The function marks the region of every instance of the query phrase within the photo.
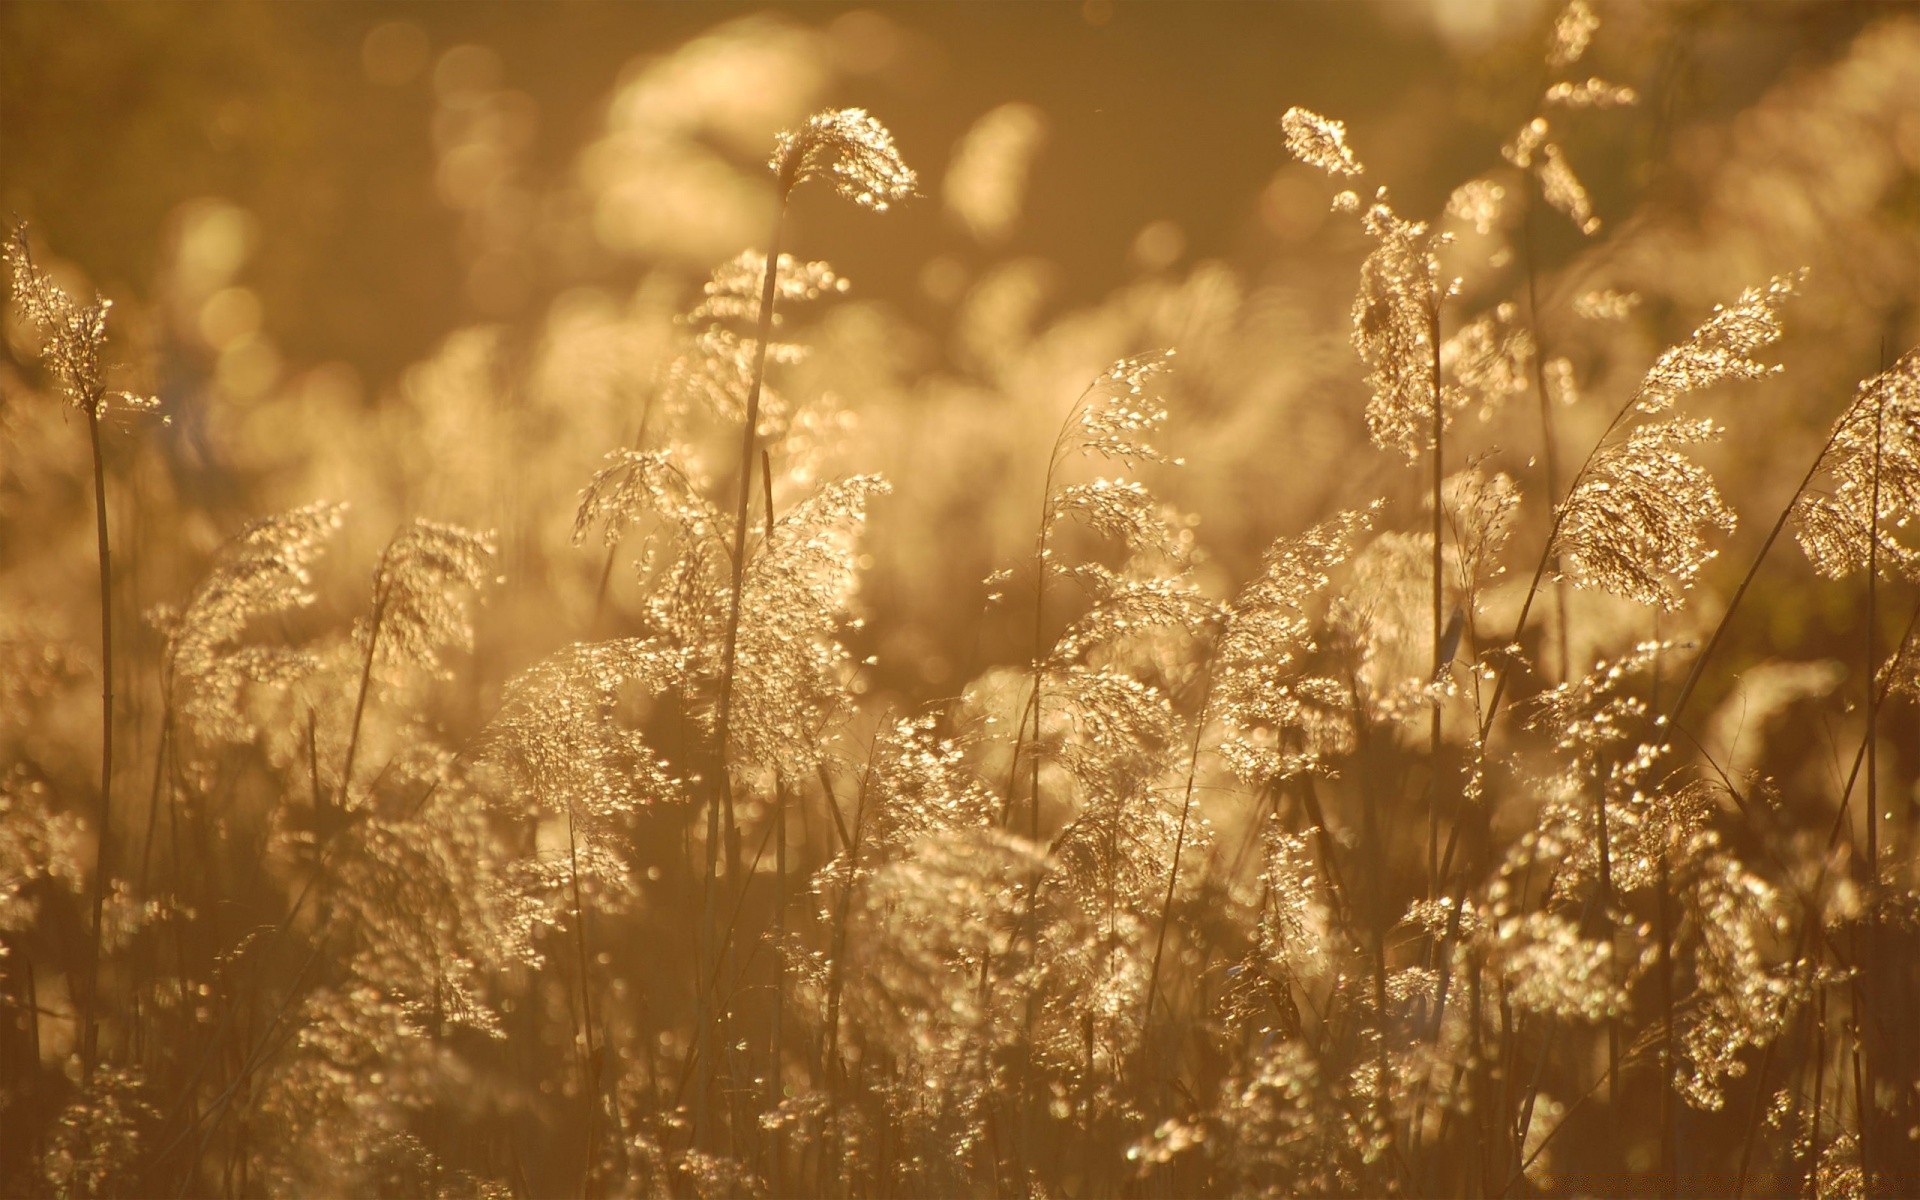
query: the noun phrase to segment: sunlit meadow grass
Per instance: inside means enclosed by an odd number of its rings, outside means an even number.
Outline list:
[[[399,482],[370,506],[318,491],[226,538],[164,602],[141,612],[177,499],[134,461],[154,404],[115,386],[142,374],[108,309],[57,287],[33,228],[8,243],[14,324],[39,361],[6,384],[7,454],[4,530],[33,550],[43,589],[0,625],[0,1185],[7,1195],[639,1196],[1902,1195],[1920,1183],[1911,747],[1920,658],[1910,618],[1920,500],[1920,353],[1892,345],[1854,393],[1801,400],[1830,430],[1759,511],[1736,512],[1715,447],[1771,435],[1741,428],[1739,402],[1775,377],[1808,277],[1776,262],[1710,304],[1674,307],[1672,346],[1647,345],[1636,292],[1542,272],[1541,227],[1606,244],[1564,128],[1634,106],[1637,90],[1590,74],[1596,11],[1574,0],[1549,28],[1539,97],[1499,153],[1425,219],[1409,213],[1342,122],[1299,107],[1275,118],[1349,243],[1345,422],[1380,492],[1262,537],[1235,579],[1180,482],[1217,464],[1180,458],[1184,371],[1226,375],[1219,352],[1148,340],[1149,322],[1088,340],[1116,360],[1058,388],[1059,364],[1002,378],[1021,406],[1018,469],[964,481],[963,510],[1015,512],[1021,546],[980,583],[976,626],[1014,630],[1004,658],[941,696],[875,688],[887,652],[866,630],[878,552],[940,551],[941,529],[873,534],[890,509],[929,516],[920,477],[883,478],[842,380],[885,370],[886,346],[812,376],[847,280],[794,254],[789,199],[812,180],[875,212],[859,236],[886,243],[889,207],[930,201],[888,129],[859,108],[823,111],[777,139],[767,245],[720,264],[650,348],[638,387],[593,384],[606,361],[454,340],[413,384],[430,399],[390,430]],[[609,399],[594,428],[622,431],[569,468],[577,501],[520,513],[515,416],[553,390]],[[1753,636],[1798,552],[1855,623],[1843,664]],[[29,533],[34,484],[70,490],[67,534]],[[100,617],[89,644],[36,629],[34,608]],[[524,524],[489,530],[446,497],[479,495]],[[501,652],[509,623],[529,623],[539,657]],[[83,416],[85,439],[36,415],[63,403]]]

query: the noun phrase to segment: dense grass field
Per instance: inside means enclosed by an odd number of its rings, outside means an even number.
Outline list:
[[[1484,24],[1447,5],[1168,8],[1090,3],[1031,9],[675,10],[650,27],[638,8],[16,6],[0,17],[0,198],[10,206],[0,350],[0,1194],[26,1196],[1906,1196],[1920,1187],[1920,281],[1920,14],[1899,6],[1507,4]],[[556,90],[538,48],[619,27],[645,50]],[[92,161],[71,153],[110,64],[136,63]],[[285,69],[271,86],[195,72],[248,46]],[[980,47],[1042,63],[1023,92],[968,69]],[[1289,76],[1222,48],[1284,33]],[[330,158],[376,106],[413,115]],[[198,166],[223,137],[251,148],[230,172]],[[1144,81],[1097,80],[1122,47]],[[1220,71],[1200,100],[1166,82]],[[152,181],[86,173],[147,160]]]

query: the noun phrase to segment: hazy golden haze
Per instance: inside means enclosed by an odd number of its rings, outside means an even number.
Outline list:
[[[200,41],[165,7],[118,10],[98,39],[56,42],[63,10],[9,11],[8,113],[61,113],[60,66],[178,46],[181,72],[222,35],[284,50],[298,21],[352,28],[359,89],[420,101],[417,175],[445,212],[460,319],[393,382],[296,350],[301,312],[272,309],[275,224],[224,196],[170,208],[151,281],[100,301],[31,175],[0,175],[31,219],[11,239],[0,416],[0,1186],[8,1194],[856,1195],[1905,1194],[1920,1178],[1915,1034],[1916,572],[1908,524],[1920,497],[1920,354],[1914,353],[1920,22],[1904,11],[1570,4],[1476,31],[1439,8],[1245,16],[1371,34],[1324,52],[1354,72],[1406,41],[1448,47],[1469,100],[1444,113],[1416,90],[1345,124],[1310,93],[1262,115],[1265,189],[1249,199],[1263,259],[1165,219],[1127,238],[1130,276],[1080,292],[1026,231],[1085,111],[996,95],[950,145],[916,143],[913,80],[947,14],[901,10],[733,19],[627,65],[566,144],[514,78],[511,48],[438,37],[470,15],[212,9]],[[1007,18],[1000,39],[1046,27],[1064,80],[1088,45],[1137,46],[1143,24],[1180,56],[1167,11],[1091,4]],[[216,106],[206,137],[294,153],[306,109]],[[152,207],[132,177],[73,203],[92,215]],[[416,326],[398,291],[362,297],[356,320]],[[819,257],[864,261],[896,287],[879,300]],[[159,146],[173,121],[164,88],[138,111]],[[23,160],[57,160],[36,129]]]

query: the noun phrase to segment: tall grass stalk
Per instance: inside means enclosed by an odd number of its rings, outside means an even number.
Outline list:
[[[1530,189],[1522,223],[1523,250],[1528,318],[1533,340],[1533,385],[1539,409],[1546,495],[1554,498],[1561,494],[1559,483],[1558,441],[1553,416],[1554,401],[1547,383],[1545,342],[1542,336],[1537,284],[1538,268],[1535,240],[1535,227],[1538,202]],[[1550,566],[1554,579],[1558,678],[1563,681],[1570,677],[1568,610],[1568,583],[1561,576],[1559,556],[1554,553]]]
[[[708,979],[715,974],[716,927],[723,814],[726,828],[728,880],[737,886],[739,857],[729,746],[746,563],[746,545],[754,470],[759,444],[758,428],[768,349],[772,335],[780,246],[792,180],[782,179],[778,206],[769,239],[756,330],[756,345],[742,428],[728,604],[715,724],[715,768],[718,787],[710,792],[708,811],[705,886],[701,932],[701,987],[697,1002],[700,1073],[696,1106],[696,1135],[711,1122],[710,1091],[717,1066],[714,1041],[718,1016]]]
[[[1443,536],[1445,522],[1443,491],[1445,411],[1442,370],[1441,309],[1443,290],[1437,282],[1432,290],[1429,334],[1432,398],[1432,447],[1430,489],[1431,521],[1431,582],[1432,668],[1428,683],[1434,691],[1431,704],[1429,739],[1429,781],[1428,876],[1430,897],[1441,889],[1439,857],[1439,816],[1443,738],[1442,680],[1448,664],[1442,659],[1445,652],[1444,565]]]
[[[1857,396],[1843,413],[1779,514],[1716,623],[1705,644],[1696,656],[1677,695],[1664,712],[1661,722],[1662,729],[1675,728],[1693,696],[1708,663],[1721,643],[1735,614],[1748,593],[1769,553],[1793,517],[1799,501],[1808,491],[1853,412],[1864,399]]]
[[[1181,856],[1185,846],[1193,804],[1201,742],[1207,719],[1207,703],[1204,699],[1196,716],[1183,793],[1182,804],[1161,911],[1155,934],[1154,949],[1149,968],[1148,986],[1142,1012],[1142,1030],[1146,1030],[1150,1025],[1159,982],[1172,909],[1176,893]]]
[[[114,749],[113,573],[109,534],[105,462],[100,419],[106,397],[97,393],[84,405],[90,442],[96,531],[101,632],[101,786],[91,906],[91,930],[84,995],[82,1070],[83,1083],[91,1084],[98,1055],[98,1032],[100,968],[104,935],[104,908],[112,867],[112,797]]]

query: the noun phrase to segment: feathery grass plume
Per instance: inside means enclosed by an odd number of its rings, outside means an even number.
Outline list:
[[[1071,666],[1050,675],[1049,708],[1040,743],[1083,789],[1083,802],[1105,797],[1137,798],[1143,792],[1175,737],[1175,722],[1170,702],[1156,689],[1122,672]]]
[[[1506,571],[1500,556],[1511,536],[1522,499],[1517,483],[1505,472],[1490,472],[1480,463],[1475,461],[1443,482],[1443,503],[1458,569],[1456,585],[1468,602],[1468,615],[1477,614],[1483,592]]]
[[[157,398],[108,389],[110,366],[106,354],[107,322],[113,301],[97,296],[90,305],[75,301],[33,262],[24,224],[14,228],[2,254],[10,269],[13,300],[41,336],[39,356],[53,376],[63,400],[96,422],[116,411],[135,413],[155,411],[159,406]]]
[[[313,959],[327,952],[331,968],[316,980],[304,968],[290,983],[278,1014],[261,1035],[232,1087],[245,1087],[257,1105],[245,1120],[265,1141],[256,1166],[280,1191],[418,1191],[424,1179],[456,1192],[463,1185],[498,1194],[442,1161],[446,1130],[484,1120],[499,1093],[466,1083],[487,1068],[488,1045],[504,1040],[514,1001],[513,985],[545,963],[536,938],[556,923],[552,899],[526,886],[526,871],[499,833],[496,808],[472,787],[456,760],[417,728],[408,733],[408,750],[382,771],[382,781],[406,800],[363,809],[345,826],[324,865],[332,882],[315,931]],[[383,1085],[370,1095],[361,1082],[371,1075]]]
[[[1161,504],[1139,479],[1098,477],[1086,483],[1054,487],[1055,481],[1071,455],[1104,459],[1134,470],[1144,463],[1177,465],[1152,444],[1168,416],[1155,385],[1172,363],[1173,351],[1135,356],[1116,362],[1081,394],[1060,427],[1047,464],[1040,560],[1046,573],[1067,574],[1045,547],[1055,526],[1072,521],[1115,541],[1133,561],[1153,557],[1178,566],[1190,559],[1193,541],[1182,520]]]
[[[1332,177],[1358,177],[1364,173],[1364,166],[1358,162],[1346,141],[1346,129],[1343,122],[1331,119],[1295,105],[1282,114],[1281,122],[1288,152],[1305,164],[1317,168]]]
[[[78,895],[84,888],[83,850],[86,839],[83,827],[75,816],[54,811],[49,804],[46,784],[31,777],[24,767],[17,764],[0,777],[0,960],[12,955],[9,938],[33,931],[39,918],[44,892],[65,891]]]
[[[1545,784],[1548,802],[1541,819],[1543,828],[1557,819],[1566,821],[1571,847],[1560,856],[1564,886],[1576,890],[1606,869],[1622,891],[1649,886],[1655,881],[1663,846],[1679,845],[1704,828],[1715,807],[1711,788],[1671,771],[1665,762],[1669,747],[1639,740],[1657,723],[1640,679],[1677,648],[1672,641],[1645,641],[1617,659],[1598,661],[1585,677],[1555,686],[1527,703],[1529,725],[1545,733],[1565,760],[1560,777]],[[1598,789],[1606,806],[1608,864],[1601,867],[1590,793]]]
[[[1327,608],[1326,628],[1331,644],[1341,647],[1358,711],[1371,721],[1393,722],[1426,712],[1438,695],[1446,694],[1452,683],[1434,677],[1430,621],[1428,565],[1432,557],[1432,535],[1391,531],[1378,534],[1354,555],[1349,566],[1350,581],[1340,587]],[[1443,604],[1450,610],[1466,599],[1458,591],[1463,572],[1454,546],[1443,546]]]
[[[767,250],[755,338],[756,349],[742,422],[727,607],[717,702],[714,706],[713,740],[718,758],[718,783],[708,805],[706,880],[698,977],[701,982],[697,1021],[700,1069],[695,1108],[697,1145],[710,1145],[713,1137],[712,1083],[717,1074],[716,1007],[707,982],[721,953],[718,946],[720,854],[723,813],[728,844],[728,880],[739,874],[734,796],[732,724],[743,608],[747,584],[749,516],[756,465],[762,461],[770,473],[771,457],[760,452],[760,407],[777,305],[779,250],[788,204],[795,188],[812,177],[828,176],[842,195],[865,207],[880,210],[913,194],[917,180],[896,151],[890,132],[860,109],[818,113],[798,129],[780,135],[769,164],[776,178],[778,206]],[[771,525],[772,480],[765,483]]]
[[[244,694],[249,684],[278,684],[297,678],[315,668],[315,657],[310,651],[245,643],[246,634],[260,622],[313,604],[311,566],[340,527],[346,505],[320,502],[258,521],[226,546],[211,570],[169,626],[163,687],[175,702],[181,723],[208,746],[245,742],[256,735]]]
[[[621,718],[635,696],[651,699],[683,685],[687,674],[686,653],[645,638],[572,645],[518,675],[506,685],[499,710],[479,737],[479,758],[503,772],[507,790],[549,812],[573,812],[583,825],[611,837],[621,817],[647,805],[683,801],[684,785],[638,731]],[[618,875],[602,881],[615,885]]]
[[[840,194],[862,206],[879,212],[916,194],[918,179],[897,153],[891,133],[862,109],[851,108],[815,114],[796,130],[780,133],[769,166],[780,182],[783,197],[802,182],[826,176]]]
[[[1265,1040],[1222,1085],[1204,1127],[1203,1150],[1215,1172],[1229,1180],[1232,1194],[1262,1196],[1299,1194],[1360,1195],[1372,1173],[1369,1165],[1387,1150],[1387,1133],[1372,1124],[1353,1103],[1351,1082],[1315,1059],[1309,1048],[1296,1039]]]
[[[852,860],[853,846],[844,846],[816,877],[820,887],[861,881],[878,865],[907,855],[922,839],[947,837],[990,825],[997,801],[968,765],[969,749],[962,741],[936,734],[937,718],[925,716],[897,720],[880,733],[861,781],[862,809],[854,834],[859,846],[860,862]]]
[[[759,349],[754,334],[762,285],[768,269],[764,254],[749,250],[715,269],[704,288],[700,302],[677,320],[685,331],[685,344],[666,367],[661,392],[668,437],[690,438],[697,427],[717,416],[735,423],[744,419]],[[781,254],[775,272],[773,329],[783,326],[791,308],[848,292],[850,282],[822,261],[803,261]],[[757,427],[760,438],[780,444],[786,455],[818,456],[819,449],[794,443],[805,414],[766,378],[762,379]],[[767,347],[767,361],[788,367],[806,359],[810,347],[792,340],[773,339]]]
[[[90,1200],[138,1193],[142,1156],[151,1141],[159,1118],[143,1076],[133,1069],[108,1069],[98,1072],[79,1097],[60,1114],[40,1163],[41,1181],[50,1194],[74,1200]]]
[[[572,533],[573,545],[584,544],[596,524],[602,527],[605,542],[609,547],[619,544],[637,523],[654,517],[676,540],[676,562],[725,553],[723,516],[705,496],[702,478],[687,474],[684,455],[675,447],[655,451],[617,450],[607,453],[604,465],[582,491]],[[652,548],[642,560],[643,568],[658,555]]]
[[[765,255],[748,249],[713,270],[695,306],[675,319],[678,332],[674,354],[657,373],[656,385],[643,406],[631,454],[663,451],[662,462],[686,476],[690,491],[707,493],[717,468],[706,445],[715,431],[713,418],[742,422],[752,397],[760,346],[756,333],[760,294],[769,274],[773,275],[773,303],[789,307],[847,291],[849,283],[825,262],[803,262],[781,254],[770,273]],[[811,479],[841,431],[841,418],[830,395],[796,405],[761,373],[755,421],[757,436],[782,444],[788,476],[801,483]],[[607,594],[619,543],[641,511],[605,498],[590,507],[612,468],[605,468],[584,495],[573,536],[574,545],[582,544],[594,519],[604,521],[606,554],[596,604],[596,619]],[[771,330],[785,318],[777,312],[766,322],[766,359],[788,366],[806,359],[810,348],[793,340],[771,340]],[[617,466],[622,452],[615,451],[607,459]]]
[[[16,226],[1,255],[9,266],[14,300],[41,335],[40,359],[51,371],[63,398],[86,417],[91,453],[101,631],[100,643],[101,725],[100,803],[96,821],[96,849],[92,895],[92,938],[84,988],[81,1058],[83,1082],[91,1083],[96,1058],[99,967],[105,899],[112,889],[112,824],[114,772],[114,689],[113,582],[102,422],[115,411],[140,412],[158,408],[157,400],[107,388],[109,368],[105,356],[107,316],[112,302],[97,296],[92,304],[78,304],[33,264],[24,226]]]
[[[1483,936],[1478,940],[1489,964],[1505,983],[1508,1001],[1521,1011],[1597,1023],[1627,1011],[1627,992],[1616,977],[1615,948],[1611,940],[1582,936],[1577,910],[1570,902],[1557,909],[1504,914],[1482,923]]]
[[[1354,746],[1357,703],[1345,666],[1333,659],[1316,631],[1331,571],[1353,555],[1355,539],[1372,525],[1375,508],[1345,513],[1294,538],[1279,539],[1267,552],[1262,574],[1232,602],[1215,663],[1214,702],[1229,732],[1220,749],[1237,776],[1256,786],[1305,774],[1323,774]]]
[[[420,518],[394,536],[385,548],[374,573],[370,615],[355,622],[350,643],[360,661],[360,677],[338,780],[340,806],[354,808],[354,767],[376,668],[392,672],[418,671],[431,678],[449,675],[442,654],[470,650],[474,641],[469,598],[494,580],[496,554],[494,536]]]
[[[447,1048],[424,1030],[402,1000],[385,995],[378,987],[351,978],[312,990],[297,1007],[278,1067],[259,1083],[255,1102],[260,1134],[254,1165],[272,1192],[302,1194],[412,1194],[429,1191],[441,1164],[412,1131],[420,1114],[457,1093],[458,1073]],[[362,1074],[378,1072],[378,1088],[362,1087]]]
[[[1621,437],[1619,432],[1635,414],[1657,415],[1668,410],[1682,397],[1727,380],[1757,380],[1774,374],[1780,368],[1760,362],[1754,353],[1776,342],[1782,333],[1779,309],[1793,292],[1798,276],[1777,276],[1765,286],[1746,289],[1732,307],[1721,306],[1684,341],[1662,353],[1604,435],[1556,515],[1551,551],[1559,557],[1561,576],[1582,587],[1597,587],[1652,606],[1674,611],[1700,569],[1718,553],[1707,546],[1706,533],[1714,528],[1730,533],[1736,521],[1710,474],[1686,453],[1689,446],[1717,438],[1722,430],[1711,421],[1677,419],[1632,425]]]
[[[1562,759],[1557,773],[1540,784],[1546,801],[1537,824],[1549,859],[1557,863],[1557,887],[1561,895],[1578,896],[1595,883],[1624,892],[1656,885],[1667,846],[1682,845],[1705,826],[1715,807],[1712,789],[1671,770],[1665,763],[1669,747],[1640,741],[1655,719],[1641,680],[1676,649],[1673,642],[1647,640],[1615,660],[1599,660],[1585,677],[1555,686],[1526,703],[1528,725],[1545,733]],[[1598,828],[1606,830],[1604,860]]]
[[[703,332],[752,326],[759,316],[759,292],[768,266],[764,253],[747,249],[714,269],[703,288],[701,301],[677,320],[682,325]],[[828,295],[843,294],[850,288],[850,281],[835,272],[828,262],[798,260],[789,255],[780,256],[775,277],[776,301],[783,306],[816,301]],[[805,354],[804,345],[777,342],[783,354],[797,357]],[[741,397],[737,393],[728,397],[737,407]],[[775,325],[784,320],[776,311]]]
[[[845,709],[852,662],[839,638],[842,625],[855,619],[857,541],[872,499],[891,490],[876,476],[855,476],[832,482],[779,515],[752,554],[745,574],[734,687],[738,709],[729,739],[736,761],[810,775],[815,767],[820,734],[828,720]],[[595,523],[604,525],[613,539],[647,513],[658,519],[675,547],[671,556],[651,551],[646,561],[663,560],[660,583],[646,605],[651,625],[685,659],[682,669],[703,694],[718,694],[726,669],[718,653],[723,641],[727,593],[723,518],[680,469],[672,452],[615,451],[582,495],[574,538],[584,538]]]
[[[1697,573],[1719,552],[1708,547],[1705,534],[1713,529],[1731,533],[1737,521],[1706,468],[1687,455],[1687,447],[1719,438],[1723,428],[1705,419],[1664,421],[1635,426],[1625,438],[1599,449],[1565,500],[1553,544],[1563,576],[1579,587],[1596,587],[1638,602],[1670,611],[1678,610]]]
[[[1825,576],[1836,579],[1866,568],[1874,553],[1874,530],[1878,529],[1878,560],[1893,571],[1911,578],[1920,568],[1920,554],[1895,535],[1920,514],[1920,350],[1904,355],[1892,368],[1860,384],[1857,398],[1838,421],[1817,468],[1825,486],[1804,492],[1794,507],[1798,540],[1811,563]]]
[[[1785,1033],[1805,991],[1797,979],[1799,968],[1784,951],[1790,912],[1788,898],[1726,850],[1713,830],[1700,830],[1676,845],[1676,883],[1694,938],[1690,949],[1695,989],[1680,1032],[1681,1061],[1676,1066],[1675,1086],[1691,1105],[1708,1112],[1723,1108],[1727,1081],[1747,1074],[1742,1051],[1765,1046]]]
[[[1368,372],[1366,381],[1372,393],[1365,410],[1369,433],[1378,448],[1403,452],[1410,462],[1432,447],[1437,404],[1442,427],[1469,399],[1462,389],[1450,389],[1435,378],[1433,340],[1437,324],[1435,309],[1453,284],[1443,284],[1435,251],[1437,242],[1425,223],[1401,219],[1381,194],[1362,217],[1363,227],[1377,244],[1362,266],[1360,288],[1353,305],[1352,343]]]
[[[498,893],[520,897],[509,944],[533,945],[534,925],[559,923],[563,915],[575,925],[576,952],[586,959],[586,911],[625,911],[638,899],[626,852],[632,814],[644,807],[685,802],[685,784],[631,723],[642,715],[631,711],[637,699],[651,703],[686,683],[686,654],[649,639],[623,639],[599,644],[575,644],[522,673],[507,685],[500,710],[478,738],[478,761],[499,776],[487,789],[500,809],[517,818],[549,816],[565,822],[565,852],[514,865],[510,887],[499,885]]]
[[[1032,561],[1034,572],[1033,642],[1030,653],[1031,684],[1009,767],[1009,819],[1022,750],[1029,751],[1030,835],[1039,838],[1043,744],[1051,705],[1058,706],[1047,690],[1055,669],[1089,648],[1098,627],[1121,628],[1127,619],[1117,606],[1123,599],[1138,602],[1137,613],[1146,617],[1177,590],[1167,579],[1137,588],[1112,571],[1077,572],[1060,564],[1053,544],[1058,526],[1072,522],[1118,543],[1126,553],[1129,571],[1153,560],[1173,564],[1176,577],[1191,545],[1181,522],[1167,511],[1140,480],[1102,477],[1083,484],[1056,484],[1072,456],[1100,458],[1132,468],[1147,462],[1170,462],[1151,442],[1168,415],[1152,387],[1174,357],[1171,351],[1120,359],[1082,391],[1062,421],[1047,460]],[[1067,655],[1045,641],[1048,583],[1055,578],[1076,578],[1093,589],[1090,614],[1068,636]],[[1117,605],[1101,616],[1103,601]]]
[[[1046,550],[1045,571],[1076,583],[1089,602],[1085,611],[1070,623],[1045,658],[1049,670],[1103,656],[1118,664],[1132,652],[1149,652],[1156,635],[1206,634],[1218,624],[1221,609],[1199,591],[1191,576],[1196,547],[1191,521],[1160,500],[1138,479],[1102,477],[1050,490],[1046,508],[1050,529],[1073,522],[1115,543],[1123,557],[1117,569],[1095,560],[1063,565]],[[1153,384],[1172,361],[1172,351],[1117,362],[1068,418],[1049,466],[1049,477],[1059,470],[1068,451],[1118,462],[1132,468],[1147,462],[1178,466],[1151,442],[1167,418],[1167,409],[1154,395]]]
[[[783,771],[790,779],[812,775],[820,764],[820,745],[826,729],[851,709],[854,663],[841,638],[844,627],[857,627],[858,543],[872,501],[891,492],[890,484],[876,476],[861,475],[831,482],[777,517],[750,564],[745,582],[735,684],[737,708],[731,730],[730,761]]]
[[[390,541],[376,569],[373,586],[373,609],[370,618],[355,624],[355,642],[372,659],[385,668],[414,668],[439,677],[448,671],[442,655],[471,649],[473,642],[471,598],[495,581],[497,552],[495,535],[419,518]]]
[[[1716,305],[1711,315],[1685,341],[1663,352],[1640,384],[1634,396],[1634,407],[1643,414],[1658,414],[1673,406],[1681,397],[1730,380],[1760,380],[1780,372],[1779,365],[1760,362],[1754,354],[1776,343],[1784,332],[1779,310],[1796,291],[1802,273],[1775,276],[1764,286],[1746,288],[1732,306]]]
[[[1531,385],[1532,362],[1535,352],[1532,335],[1518,323],[1516,307],[1504,302],[1459,328],[1444,341],[1441,354],[1442,368],[1469,397],[1479,400],[1481,420],[1488,420],[1508,399],[1525,393]]]
[[[868,1044],[862,1026],[848,1026],[842,1017],[849,983],[859,993],[869,982],[853,973],[870,952],[852,936],[857,915],[869,911],[870,887],[876,875],[912,861],[918,847],[963,841],[992,826],[1000,802],[968,766],[969,750],[963,743],[937,735],[933,716],[898,719],[877,734],[868,761],[857,777],[858,805],[850,822],[835,811],[835,824],[841,835],[839,850],[815,872],[809,886],[821,926],[831,931],[827,955],[795,954],[793,975],[798,1011],[815,1014],[830,1070],[841,1071],[845,1029],[857,1047]],[[834,1120],[842,1136],[848,1114],[836,1112]]]
[[[1587,0],[1572,0],[1556,19],[1551,37],[1548,55],[1548,65],[1559,70],[1572,65],[1583,58],[1600,23]]]
[[[1638,95],[1632,88],[1592,77],[1582,80],[1561,80],[1547,87],[1540,97],[1535,114],[1501,150],[1507,161],[1533,175],[1546,202],[1566,216],[1584,235],[1593,236],[1602,226],[1593,213],[1589,193],[1567,159],[1543,110],[1554,108],[1573,110],[1627,106],[1637,103]],[[1555,22],[1547,54],[1547,66],[1558,73],[1583,58],[1601,22],[1584,0],[1574,0]]]
[[[1526,701],[1527,726],[1543,731],[1553,742],[1556,749],[1589,763],[1624,746],[1631,739],[1640,735],[1651,715],[1647,701],[1629,690],[1636,676],[1649,672],[1662,656],[1673,652],[1677,644],[1665,641],[1643,641],[1615,660],[1599,660],[1584,677],[1559,684]]]
[[[1142,462],[1171,463],[1151,442],[1169,416],[1155,385],[1171,368],[1175,352],[1170,350],[1132,356],[1116,362],[1084,392],[1068,416],[1055,447],[1056,460],[1070,450],[1135,467]]]
[[[590,1180],[605,1168],[597,1124],[602,1114],[608,1013],[596,994],[590,939],[590,914],[628,912],[641,896],[633,865],[633,816],[643,808],[684,802],[686,788],[668,761],[650,746],[636,725],[686,685],[688,654],[661,641],[635,638],[596,644],[575,644],[525,671],[508,684],[499,711],[479,737],[479,761],[500,774],[493,792],[496,806],[518,821],[530,817],[535,847],[555,825],[555,850],[512,865],[513,887],[498,890],[521,898],[514,930],[532,950],[534,925],[569,925],[580,1009],[578,1091],[587,1108],[587,1170]]]
[[[1060,904],[1054,865],[1041,847],[989,827],[968,827],[918,839],[899,858],[877,862],[848,914],[843,1006],[843,1024],[863,1061],[879,1053],[893,1058],[891,1081],[879,1084],[882,1126],[905,1141],[901,1179],[888,1190],[941,1192],[969,1177],[968,1167],[990,1152],[989,1112],[996,1103],[1020,1103],[1015,1081],[1035,1075],[1045,1084],[1078,1032],[1075,1020],[1062,1032],[1051,1000],[1072,995],[1086,980],[1084,958],[1071,952],[1075,940],[1062,925],[1073,912]],[[992,986],[981,988],[982,964],[991,962]],[[1028,996],[1034,997],[1033,1035],[1028,1037]]]
[[[1328,889],[1323,886],[1323,868],[1314,863],[1311,845],[1319,831],[1286,832],[1277,814],[1269,814],[1258,832],[1263,856],[1253,934],[1220,995],[1221,1019],[1234,1038],[1260,1037],[1275,1032],[1288,1039],[1307,1035],[1296,997],[1340,988],[1331,975],[1349,960],[1352,940],[1336,919]]]
[[[437,1038],[458,1026],[495,1039],[505,1037],[491,992],[509,970],[543,964],[532,935],[553,921],[547,897],[525,890],[518,866],[502,856],[487,806],[457,777],[439,785],[418,811],[391,817],[375,814],[357,826],[350,846],[336,864],[330,933],[351,948],[346,960],[352,975],[398,1005],[412,1030]]]
[[[1169,639],[1156,635],[1165,634],[1182,641],[1211,634],[1223,619],[1223,609],[1199,590],[1189,571],[1157,571],[1132,561],[1118,571],[1096,562],[1084,562],[1065,568],[1066,574],[1081,586],[1092,601],[1089,608],[1066,628],[1048,657],[1055,668],[1076,662],[1129,662],[1136,670],[1150,665],[1139,660],[1153,656]],[[1173,664],[1162,661],[1151,664],[1160,673],[1165,673]]]

